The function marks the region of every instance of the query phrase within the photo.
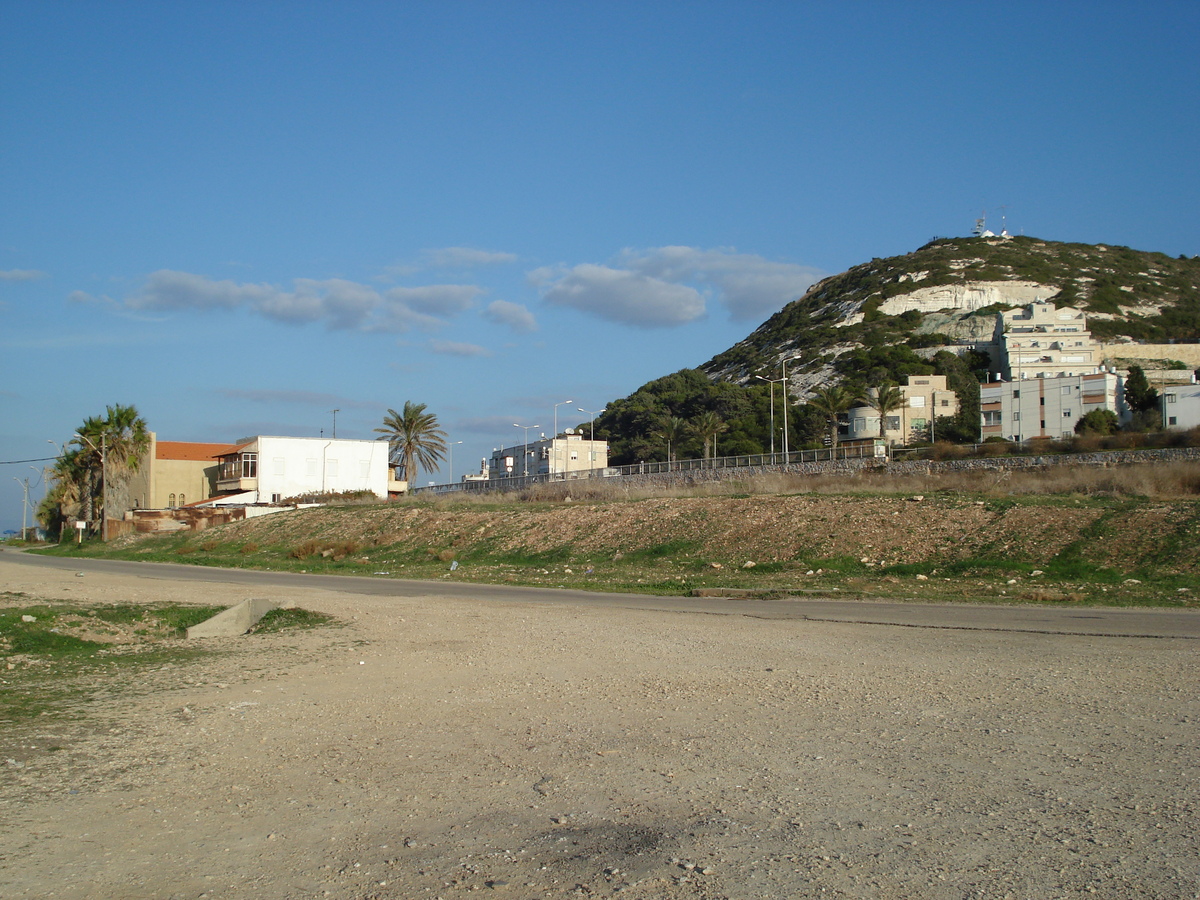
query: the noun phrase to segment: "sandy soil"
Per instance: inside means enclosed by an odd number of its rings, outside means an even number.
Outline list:
[[[76,720],[34,729],[0,766],[0,896],[7,898],[403,898],[621,896],[629,898],[1197,897],[1200,893],[1198,648],[1195,641],[950,631],[669,613],[367,597],[312,590],[254,590],[344,618],[345,628],[221,640],[213,656],[149,673],[115,691],[102,686]],[[161,600],[231,603],[250,597],[245,588],[63,573],[0,562],[0,589],[74,601]]]

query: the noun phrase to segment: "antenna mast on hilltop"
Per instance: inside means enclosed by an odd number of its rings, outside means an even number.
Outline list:
[[[1006,227],[1006,212],[1007,206],[1003,204],[1001,207],[1002,229],[1000,233],[1000,237],[1006,238],[1010,237]]]
[[[990,235],[986,228],[986,210],[982,210],[980,217],[976,219],[974,228],[972,230],[972,235],[976,237],[984,237]]]

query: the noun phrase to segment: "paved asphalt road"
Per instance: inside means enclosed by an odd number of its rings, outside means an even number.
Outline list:
[[[900,603],[803,598],[764,601],[760,600],[652,596],[441,581],[423,581],[376,577],[316,575],[128,561],[63,559],[4,549],[0,559],[26,565],[156,579],[286,587],[291,586],[382,596],[414,597],[429,596],[537,604],[580,605],[784,619],[843,622],[907,627],[1042,633],[1049,635],[1091,635],[1200,640],[1200,610],[1138,609]]]

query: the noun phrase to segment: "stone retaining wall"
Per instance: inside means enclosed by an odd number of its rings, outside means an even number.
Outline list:
[[[1183,461],[1200,461],[1200,448],[1171,448],[1070,454],[943,460],[903,460],[853,459],[797,463],[775,466],[752,466],[624,476],[620,480],[623,485],[633,486],[675,487],[746,479],[762,475],[794,474],[809,475],[852,475],[865,470],[886,472],[901,475],[923,475],[967,471],[994,471],[1046,468],[1058,466],[1087,466],[1104,467],[1138,465]],[[570,492],[570,483],[563,483],[564,490]]]

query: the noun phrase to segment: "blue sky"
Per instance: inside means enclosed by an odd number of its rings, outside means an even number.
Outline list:
[[[424,401],[455,441],[455,478],[522,434],[512,423],[535,424],[568,426],[657,376],[700,364],[735,343],[815,280],[867,260],[911,251],[936,235],[965,234],[983,209],[994,228],[1004,207],[1011,232],[1197,255],[1200,7],[1193,3],[1011,2],[271,3],[0,2],[0,413],[0,530],[21,524],[21,481],[65,440],[85,417],[112,403],[135,404],[162,439],[225,441],[253,434],[328,435],[336,407],[338,437],[370,437],[387,409]]]

